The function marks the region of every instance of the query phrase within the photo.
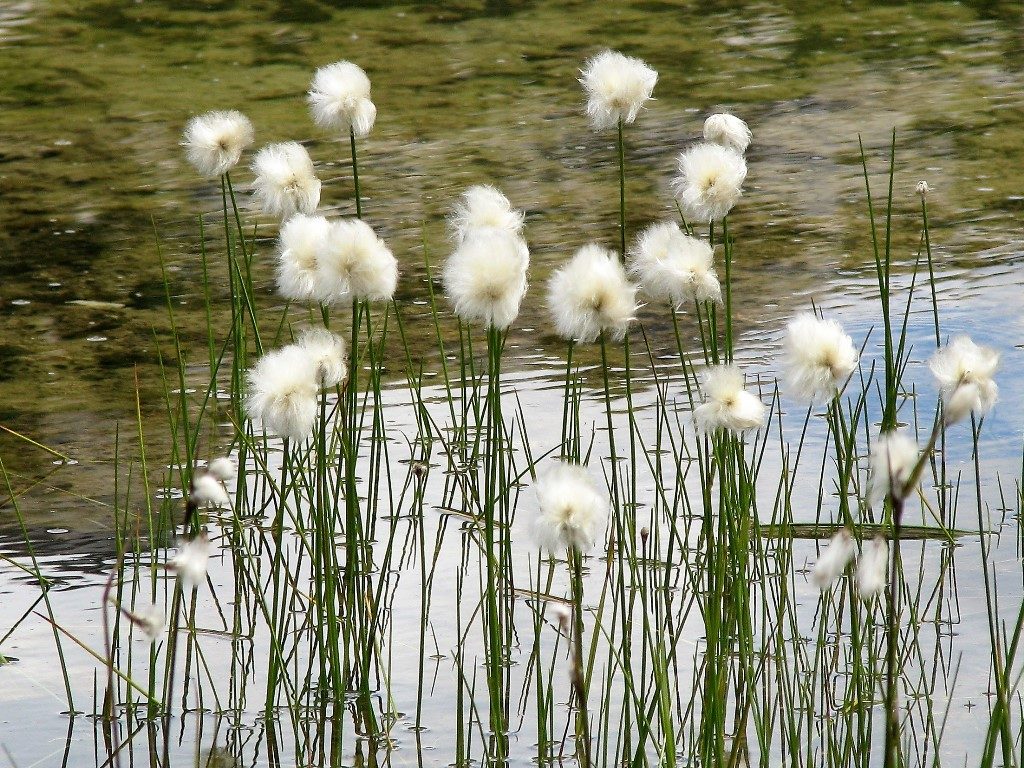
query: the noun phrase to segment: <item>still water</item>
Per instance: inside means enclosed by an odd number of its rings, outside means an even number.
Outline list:
[[[677,153],[698,136],[705,115],[726,108],[747,120],[754,133],[744,198],[730,219],[738,243],[733,288],[742,359],[767,379],[777,372],[774,356],[785,317],[814,303],[840,319],[859,342],[877,322],[874,275],[858,145],[863,138],[876,194],[883,193],[889,141],[896,130],[894,205],[896,271],[905,286],[921,236],[915,182],[927,178],[939,304],[945,333],[964,331],[1002,351],[1001,404],[986,425],[990,472],[1015,469],[1020,450],[1024,325],[1020,308],[1024,174],[1024,46],[1019,3],[848,4],[788,3],[332,3],[302,2],[8,2],[0,7],[0,423],[74,460],[65,461],[4,433],[0,451],[39,554],[60,580],[54,608],[75,630],[97,632],[99,588],[109,563],[115,444],[127,455],[138,448],[136,406],[154,456],[167,444],[160,358],[172,362],[163,263],[179,330],[200,363],[205,353],[198,217],[216,225],[220,189],[197,179],[177,144],[188,117],[210,109],[237,108],[253,119],[258,143],[295,139],[306,142],[324,184],[323,206],[342,215],[354,213],[346,144],[330,140],[309,119],[303,96],[315,67],[343,58],[359,62],[370,75],[379,119],[361,148],[360,175],[368,219],[393,248],[401,267],[399,299],[409,310],[408,330],[431,368],[434,330],[425,319],[425,255],[436,265],[447,253],[443,219],[460,191],[472,183],[495,182],[526,215],[533,286],[510,337],[506,368],[528,407],[556,412],[564,351],[544,314],[542,286],[551,268],[588,240],[617,242],[617,174],[612,136],[588,128],[576,79],[582,61],[605,46],[641,57],[661,73],[653,102],[627,134],[629,232],[674,213],[668,190]],[[69,765],[93,764],[92,729],[63,717],[49,631],[38,623],[24,625],[0,649],[19,661],[0,669],[0,741],[16,765],[56,764],[68,743]],[[28,609],[38,592],[5,561],[0,561],[0,636]],[[985,725],[972,707],[984,699],[984,669],[965,670],[952,709],[968,731]],[[272,305],[272,222],[252,216],[262,237],[256,272],[262,301]],[[26,554],[10,502],[0,509],[0,554]],[[910,325],[918,362],[929,355],[930,317],[921,304]],[[641,316],[656,345],[671,346],[670,324],[651,307]],[[1020,573],[1012,541],[1007,541],[999,567]],[[447,764],[447,737],[439,725],[437,757],[426,762]],[[535,439],[557,439],[557,425],[540,424]],[[80,655],[72,666],[89,680],[91,660]],[[1019,576],[1002,596],[1012,608],[1020,589]],[[226,280],[214,272],[214,294],[226,298]],[[244,166],[234,176],[241,189],[251,180]],[[964,575],[966,595],[978,586]]]

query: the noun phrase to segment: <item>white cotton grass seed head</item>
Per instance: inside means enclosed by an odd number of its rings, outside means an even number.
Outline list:
[[[814,402],[821,402],[833,397],[855,369],[859,358],[852,340],[834,319],[822,319],[808,312],[799,315],[788,323],[784,343],[787,385],[793,397]]]
[[[344,338],[322,327],[311,327],[303,330],[298,337],[297,344],[309,357],[316,371],[318,385],[323,388],[335,387],[347,379],[347,362]]]
[[[917,194],[924,198],[930,193],[931,189],[927,181],[921,179],[916,185],[915,190]]]
[[[703,128],[703,135],[706,141],[723,146],[740,154],[744,154],[752,139],[751,131],[743,120],[731,114],[725,113],[718,113],[710,116],[706,119]]]
[[[295,301],[314,301],[318,294],[317,254],[323,246],[330,230],[330,225],[326,217],[295,214],[285,221],[280,230],[277,272],[277,284],[279,293],[285,298]]]
[[[812,570],[812,579],[819,589],[824,590],[829,588],[844,572],[854,556],[856,549],[854,540],[851,534],[847,529],[843,528],[834,534],[825,550],[820,555]]]
[[[993,349],[975,344],[969,337],[960,334],[933,354],[929,366],[939,385],[945,424],[954,424],[973,414],[978,417],[983,416],[989,411],[998,399],[998,387],[992,379],[999,365],[1000,355]]]
[[[238,469],[237,464],[237,460],[232,456],[222,456],[209,461],[207,468],[208,473],[225,484],[231,482],[236,478]]]
[[[616,127],[619,123],[629,124],[633,122],[646,101],[650,100],[658,78],[658,73],[640,59],[626,56],[616,51],[606,50],[587,61],[581,72],[580,82],[583,86],[587,96],[586,112],[594,128],[599,130]]]
[[[162,633],[166,622],[166,616],[164,610],[159,606],[154,604],[150,605],[138,606],[132,609],[121,608],[121,613],[135,626],[141,630],[149,642],[155,642]]]
[[[332,221],[326,237],[321,241],[317,254],[317,298],[324,303],[347,303],[353,300],[391,300],[397,285],[397,261],[389,248],[370,226],[360,219],[350,218]]]
[[[604,489],[584,466],[560,461],[550,465],[538,475],[535,485],[539,503],[539,512],[533,521],[532,532],[537,545],[552,554],[573,548],[584,554],[592,549],[604,532],[608,517],[608,499]]]
[[[524,213],[513,208],[507,197],[498,189],[489,185],[477,185],[466,190],[454,208],[448,222],[453,240],[460,244],[472,230],[492,228],[502,230],[516,237],[521,237],[524,223]]]
[[[742,197],[742,187],[747,175],[746,163],[742,155],[735,151],[714,143],[705,142],[697,144],[680,154],[678,161],[678,175],[673,182],[674,190],[684,216],[690,221],[705,223],[724,218]]]
[[[247,374],[249,393],[246,400],[246,410],[250,419],[272,433],[297,443],[306,439],[312,432],[317,413],[318,373],[315,363],[308,353],[297,345],[292,344],[265,354]]]
[[[905,433],[898,431],[881,433],[873,446],[870,457],[869,500],[871,505],[876,505],[891,496],[895,500],[905,499],[913,490],[910,480],[919,458],[919,450],[916,441]]]
[[[265,213],[278,216],[283,220],[295,213],[312,214],[319,204],[321,184],[315,173],[312,161],[306,149],[297,142],[284,142],[263,147],[254,158],[252,168],[255,178],[253,185],[254,196]]]
[[[191,501],[199,507],[222,508],[230,507],[230,497],[223,483],[211,473],[207,472],[193,477],[189,496]]]
[[[185,148],[187,159],[203,177],[214,178],[228,172],[239,162],[242,152],[254,142],[253,127],[249,119],[241,112],[231,111],[214,111],[194,117],[188,123],[185,129],[182,144]]]
[[[589,244],[582,247],[568,263],[554,272],[548,283],[548,303],[558,334],[565,339],[586,343],[595,341],[603,333],[614,340],[622,340],[637,311],[636,288],[627,278],[625,271],[615,253],[596,244]]]
[[[211,544],[205,531],[180,545],[177,552],[166,564],[167,569],[176,574],[181,581],[183,588],[188,591],[205,583]]]
[[[694,410],[693,417],[696,428],[702,433],[709,434],[722,430],[736,434],[760,428],[764,424],[766,408],[757,396],[745,390],[743,375],[740,369],[734,365],[719,365],[710,367],[703,372],[702,380],[703,403]]]
[[[631,275],[637,280],[642,290],[653,300],[666,301],[675,307],[694,302],[721,301],[721,286],[713,264],[713,249],[705,241],[684,234],[675,222],[652,224],[640,234],[629,254]]]
[[[362,67],[348,61],[340,61],[317,69],[307,96],[314,121],[322,127],[333,130],[350,131],[358,138],[367,136],[374,124],[377,110],[370,98],[371,83]]]
[[[446,263],[444,271],[445,290],[456,314],[465,322],[505,330],[518,316],[521,302],[527,290],[527,273],[529,254],[525,241],[517,235],[503,229],[479,228],[468,232]]]
[[[872,540],[864,544],[857,566],[856,577],[857,590],[860,597],[864,600],[868,600],[878,595],[884,590],[888,580],[888,542],[881,536],[877,536]]]

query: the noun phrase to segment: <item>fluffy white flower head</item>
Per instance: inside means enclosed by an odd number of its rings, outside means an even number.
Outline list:
[[[623,338],[636,312],[636,287],[630,283],[615,253],[594,243],[582,247],[568,263],[553,274],[548,284],[548,303],[558,332],[563,338],[586,343],[595,341],[603,332],[617,341]]]
[[[310,301],[316,298],[318,291],[317,254],[325,242],[330,230],[329,222],[322,216],[310,216],[303,214],[295,214],[285,221],[280,230],[277,272],[277,282],[279,293],[286,298],[297,301]]]
[[[278,436],[299,443],[311,434],[317,413],[318,373],[314,361],[306,351],[294,344],[265,354],[247,374],[249,392],[246,402],[246,409],[250,418]]]
[[[231,482],[236,478],[238,469],[236,459],[231,456],[222,456],[214,459],[209,462],[207,466],[207,472],[218,480],[225,484]]]
[[[855,543],[852,536],[848,530],[843,528],[832,537],[828,545],[815,564],[812,573],[812,578],[815,584],[822,590],[829,588],[843,573],[855,554]]]
[[[784,345],[787,384],[795,397],[815,402],[823,401],[832,397],[857,367],[858,354],[850,337],[834,319],[824,320],[809,312],[799,315],[788,323]]]
[[[243,113],[233,111],[214,111],[192,118],[188,123],[184,132],[182,144],[185,148],[187,159],[203,177],[212,178],[219,176],[227,172],[239,162],[242,151],[253,143],[254,137],[253,127],[250,121]]]
[[[502,230],[514,236],[521,237],[524,220],[523,211],[515,210],[505,195],[493,186],[487,185],[477,185],[466,190],[455,207],[448,223],[454,240],[460,244],[472,230],[490,228]]]
[[[190,493],[190,501],[201,507],[225,508],[230,506],[230,498],[223,483],[216,477],[208,471],[193,478]]]
[[[630,272],[639,283],[644,292],[654,300],[666,301],[677,307],[689,302],[721,301],[721,286],[713,265],[713,250],[706,242],[684,234],[674,222],[653,224],[640,234],[630,254]]]
[[[872,449],[870,459],[869,500],[872,505],[880,503],[888,496],[901,500],[906,498],[914,489],[910,484],[911,476],[919,458],[919,451],[916,441],[903,432],[891,431],[880,435]]]
[[[915,189],[918,195],[920,195],[922,198],[927,196],[931,190],[931,189],[927,181],[921,179],[916,185]]]
[[[606,50],[587,61],[581,73],[580,81],[588,96],[586,111],[595,129],[615,128],[620,121],[626,125],[633,122],[646,101],[650,99],[658,77],[658,73],[640,59],[626,56],[616,51]]]
[[[691,147],[680,155],[678,161],[679,176],[672,182],[682,210],[687,219],[696,222],[707,222],[724,218],[739,200],[742,195],[742,186],[746,178],[747,168],[743,156],[735,151],[714,143],[704,142]]]
[[[166,564],[167,569],[177,574],[182,583],[184,590],[189,591],[205,582],[210,551],[210,542],[206,533],[202,532],[194,538],[179,546],[177,553]]]
[[[750,129],[743,120],[731,114],[725,113],[718,113],[710,116],[706,119],[703,128],[703,133],[705,140],[733,150],[742,155],[749,146],[752,136]]]
[[[532,533],[538,545],[552,553],[574,548],[581,552],[586,552],[593,548],[605,529],[608,513],[608,501],[604,491],[585,467],[565,462],[558,462],[551,465],[538,476],[535,486],[539,502],[539,512],[533,521]]]
[[[957,336],[948,344],[937,351],[929,362],[929,366],[939,385],[945,423],[951,424],[961,421],[971,414],[982,416],[990,410],[998,398],[998,388],[993,379],[999,363],[999,353],[990,348],[978,345],[966,336]]]
[[[317,381],[320,387],[328,388],[338,385],[347,378],[347,363],[344,339],[322,327],[312,327],[306,329],[300,334],[297,344],[310,358],[317,373]]]
[[[326,303],[342,303],[354,300],[391,300],[397,285],[397,261],[386,244],[369,225],[359,219],[351,218],[331,221],[327,235],[319,244],[317,255],[317,298]]]
[[[370,81],[362,68],[352,62],[340,61],[317,69],[315,73],[308,95],[312,116],[317,124],[328,129],[352,131],[357,138],[365,137],[372,129],[376,115],[376,107],[370,99]]]
[[[858,564],[856,575],[858,593],[862,599],[868,600],[882,592],[886,585],[888,578],[888,543],[882,536],[877,536],[871,541],[864,544]]]
[[[286,219],[294,213],[313,214],[319,202],[321,183],[315,174],[312,161],[306,149],[296,141],[267,145],[257,153],[253,161],[252,169],[256,177],[253,184],[254,194],[265,213]]]
[[[527,245],[520,237],[504,229],[486,228],[471,229],[447,261],[444,272],[445,290],[456,314],[466,323],[480,323],[503,330],[509,326],[517,316],[527,288],[527,271],[529,256]]]
[[[694,423],[698,430],[706,434],[712,433],[720,429],[738,434],[762,427],[765,417],[765,407],[759,398],[744,389],[743,374],[736,365],[721,365],[708,368],[703,375],[703,386],[704,402],[693,411]]]
[[[161,634],[165,625],[166,619],[163,609],[153,604],[134,608],[130,610],[125,608],[121,609],[122,614],[134,625],[139,628],[150,642],[156,641]]]

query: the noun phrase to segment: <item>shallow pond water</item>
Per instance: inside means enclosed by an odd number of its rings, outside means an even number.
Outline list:
[[[361,148],[360,170],[367,217],[394,249],[402,269],[398,299],[407,309],[407,331],[429,374],[440,363],[426,304],[425,255],[436,266],[448,253],[443,220],[456,196],[470,183],[495,182],[526,215],[532,288],[508,340],[505,367],[529,417],[531,440],[545,452],[559,440],[559,423],[533,414],[560,414],[564,347],[551,330],[541,299],[549,270],[590,239],[617,242],[617,176],[613,137],[588,128],[576,79],[583,60],[605,46],[646,59],[660,74],[654,100],[627,133],[627,230],[674,215],[669,189],[678,152],[698,136],[705,115],[723,108],[743,116],[754,131],[745,196],[729,221],[737,244],[733,289],[740,359],[771,389],[784,319],[813,303],[840,319],[858,342],[878,327],[877,294],[858,143],[863,138],[876,195],[884,194],[889,142],[896,130],[893,255],[896,284],[907,287],[920,241],[918,179],[927,179],[937,293],[944,333],[967,332],[1002,352],[1001,404],[984,425],[985,482],[1020,474],[1024,321],[1020,308],[1024,166],[1021,17],[1018,3],[843,4],[791,3],[350,3],[296,2],[9,3],[0,8],[0,256],[0,424],[70,458],[70,462],[7,433],[0,434],[0,454],[43,569],[58,579],[52,608],[68,629],[98,645],[100,592],[113,558],[111,507],[132,486],[131,507],[144,505],[137,461],[140,422],[158,483],[170,443],[160,362],[173,364],[164,272],[194,386],[202,382],[205,347],[198,222],[219,226],[219,188],[196,178],[177,144],[188,117],[211,108],[241,108],[255,123],[258,144],[294,138],[306,142],[324,182],[324,206],[345,215],[354,212],[347,144],[330,140],[309,121],[303,95],[315,67],[343,57],[361,63],[372,78],[378,123]],[[13,765],[100,765],[106,758],[91,720],[67,717],[49,627],[30,617],[0,648],[18,662],[0,667],[0,742]],[[954,582],[960,600],[945,652],[959,661],[943,755],[955,763],[976,746],[988,723],[987,660],[968,651],[988,636],[976,602],[981,582],[974,551]],[[409,725],[419,670],[396,663],[391,693],[402,713],[394,756],[372,758],[447,765],[454,759],[451,716],[458,687],[447,646],[431,661],[433,717],[421,734]],[[266,754],[236,731],[258,731],[256,716],[223,728],[213,716],[184,719],[176,754],[232,752],[239,761],[261,764]],[[1017,524],[1007,518],[1005,536],[993,542],[1003,612],[1012,625],[1021,593]],[[0,562],[0,637],[34,604],[39,591],[8,559]],[[257,232],[256,280],[261,300],[271,307],[274,222],[247,213]],[[919,301],[910,316],[912,373],[927,388],[924,361],[933,349],[930,308]],[[0,511],[0,554],[25,564],[24,539],[9,502]],[[671,324],[656,307],[640,314],[657,354],[675,353]],[[94,660],[72,649],[68,662],[91,711]],[[594,370],[586,377],[585,418],[600,424],[602,400]],[[986,512],[999,521],[1017,508],[1012,479]],[[416,613],[394,610],[391,638],[418,633]],[[925,575],[940,569],[940,545],[913,547]],[[452,599],[436,592],[437,633],[451,633]],[[387,397],[408,402],[397,348]],[[394,599],[399,609],[420,599],[415,568]],[[397,406],[390,432],[396,443],[414,427],[408,410]],[[948,460],[966,475],[961,495],[969,496],[969,451],[955,445]],[[815,590],[803,576],[800,617],[812,620]],[[535,733],[522,731],[514,761],[528,763]],[[654,381],[641,372],[637,406],[652,404]],[[213,270],[213,297],[226,305],[224,270]],[[798,542],[794,558],[813,563],[815,543]],[[211,430],[203,442],[214,451],[231,433]],[[457,571],[458,549],[445,553],[438,570]],[[825,444],[821,432],[807,443],[820,456]],[[585,367],[599,363],[593,350],[579,353]],[[244,190],[251,176],[241,167],[235,181]],[[813,519],[812,498],[795,519]],[[864,353],[878,358],[877,334]]]

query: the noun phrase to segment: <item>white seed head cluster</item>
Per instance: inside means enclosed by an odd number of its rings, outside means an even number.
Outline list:
[[[844,528],[834,534],[824,552],[822,552],[812,571],[812,578],[815,584],[822,590],[829,588],[844,572],[855,555],[856,549],[854,539],[848,530]]]
[[[265,213],[286,219],[295,213],[312,214],[319,204],[321,183],[315,174],[312,161],[306,149],[298,142],[284,142],[263,147],[254,158],[252,168],[255,178],[253,185],[254,195]]]
[[[684,234],[674,222],[653,224],[642,232],[630,252],[630,272],[641,288],[651,299],[668,302],[675,307],[694,302],[721,301],[721,286],[713,264],[713,250],[705,241]]]
[[[652,98],[652,94],[658,78],[658,73],[640,59],[626,56],[616,51],[606,50],[587,61],[581,73],[580,81],[587,95],[586,112],[593,126],[598,130],[616,127],[620,122],[628,124],[633,122],[646,101]]]
[[[277,271],[277,284],[279,293],[285,298],[296,301],[314,301],[318,296],[317,254],[326,241],[330,228],[328,220],[322,216],[311,216],[303,214],[295,214],[286,221],[280,229]]]
[[[742,197],[742,187],[747,175],[746,163],[742,155],[735,151],[715,143],[702,142],[681,153],[678,160],[678,175],[672,184],[684,215],[688,220],[696,222],[709,222],[724,218]]]
[[[325,236],[317,243],[316,258],[316,298],[325,303],[343,303],[353,300],[391,300],[397,285],[398,272],[396,259],[386,244],[369,225],[360,219],[350,218],[331,221]]]
[[[131,623],[142,631],[148,641],[155,642],[162,634],[166,621],[165,612],[161,607],[155,604],[137,606],[132,609],[121,608],[121,612]]]
[[[990,348],[975,344],[969,337],[960,335],[935,353],[929,362],[929,366],[939,385],[945,423],[951,424],[961,421],[970,415],[983,416],[992,408],[998,398],[998,387],[992,378],[999,365],[999,353]]]
[[[166,564],[167,569],[176,574],[181,581],[183,589],[187,592],[205,583],[211,545],[206,532],[201,532],[195,537],[180,545],[177,552]]]
[[[236,478],[238,470],[236,459],[231,456],[221,456],[210,461],[207,466],[207,472],[218,480],[225,484],[231,482]]]
[[[498,229],[516,237],[521,237],[525,217],[522,211],[513,208],[507,197],[498,189],[489,185],[476,185],[466,190],[455,207],[448,221],[450,231],[456,243],[461,243],[471,231],[482,229]]]
[[[872,449],[870,458],[869,499],[871,504],[875,505],[890,497],[896,500],[905,499],[913,490],[910,480],[919,458],[919,450],[916,441],[903,432],[891,431],[880,434]]]
[[[301,331],[296,345],[305,352],[315,367],[318,386],[322,388],[334,387],[347,379],[347,363],[344,338],[322,327],[312,327]]]
[[[594,243],[582,247],[567,264],[555,271],[548,283],[548,303],[557,331],[563,338],[585,343],[595,341],[603,333],[615,340],[622,340],[637,311],[636,288],[629,280],[615,253]]]
[[[592,549],[604,532],[608,516],[608,501],[606,493],[585,467],[567,462],[558,462],[551,465],[538,476],[535,486],[539,503],[539,512],[533,520],[532,532],[537,545],[551,553],[555,553],[568,549],[575,549],[584,553]]]
[[[191,501],[200,507],[225,508],[230,507],[230,498],[223,482],[210,472],[196,475],[192,481],[189,497]]]
[[[708,368],[703,375],[702,389],[704,397],[703,403],[694,410],[693,417],[696,428],[702,433],[709,434],[721,430],[738,434],[760,428],[764,423],[766,408],[758,397],[744,389],[744,381],[742,371],[735,365],[719,365]]]
[[[502,330],[506,329],[516,318],[527,289],[528,247],[523,239],[505,229],[487,227],[470,229],[446,263],[444,273],[445,290],[456,314],[466,323],[479,323]]]
[[[184,132],[182,144],[185,148],[187,159],[203,177],[214,178],[227,172],[239,162],[242,152],[253,143],[254,137],[253,127],[249,119],[243,114],[237,111],[215,111],[194,117],[188,123]]]
[[[731,114],[725,113],[718,113],[710,116],[706,119],[703,128],[703,135],[706,141],[717,144],[732,150],[740,154],[744,154],[752,139],[751,131],[743,120]]]
[[[246,402],[246,410],[249,418],[274,434],[299,443],[311,435],[317,413],[318,373],[315,362],[303,348],[293,344],[265,354],[248,373],[248,394]]]
[[[854,371],[858,362],[858,354],[851,339],[834,319],[823,320],[812,313],[802,313],[788,323],[784,344],[787,384],[792,394],[801,399],[818,402],[831,398]]]
[[[351,131],[358,138],[365,137],[373,127],[376,115],[376,107],[370,99],[371,83],[363,69],[350,61],[340,61],[320,68],[316,71],[308,94],[308,100],[314,121],[322,127],[334,130]]]
[[[866,601],[883,592],[888,580],[888,557],[889,551],[887,541],[881,536],[877,536],[872,540],[864,544],[858,563],[856,575],[857,590],[860,597]]]

